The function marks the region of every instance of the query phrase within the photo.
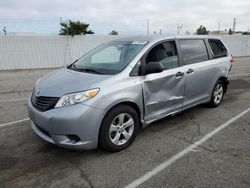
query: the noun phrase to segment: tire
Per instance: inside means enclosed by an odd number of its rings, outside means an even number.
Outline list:
[[[119,105],[110,110],[105,116],[102,122],[99,135],[99,143],[105,150],[113,152],[117,152],[125,149],[131,145],[135,138],[139,128],[139,118],[137,112],[131,107],[127,105]]]
[[[217,80],[213,89],[212,95],[209,104],[208,102],[209,107],[218,107],[221,103],[223,99],[225,91],[225,85],[223,81],[221,80]]]

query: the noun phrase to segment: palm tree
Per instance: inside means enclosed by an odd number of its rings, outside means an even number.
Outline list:
[[[83,22],[77,21],[73,21],[70,20],[60,23],[61,26],[60,33],[58,34],[63,35],[70,35],[72,36],[77,35],[94,34],[94,32],[93,31],[88,29],[89,25],[89,24]]]

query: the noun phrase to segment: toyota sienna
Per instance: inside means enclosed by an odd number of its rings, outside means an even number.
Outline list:
[[[58,146],[71,149],[93,149],[99,145],[109,151],[119,151],[128,147],[134,140],[139,129],[144,127],[155,121],[167,116],[172,115],[199,104],[206,103],[213,108],[220,105],[227,90],[228,76],[233,60],[223,42],[218,38],[207,36],[144,36],[139,37],[121,38],[103,44],[83,56],[70,65],[49,74],[38,80],[28,102],[28,107],[32,130],[43,139]]]

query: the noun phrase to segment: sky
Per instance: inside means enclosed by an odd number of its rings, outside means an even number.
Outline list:
[[[34,32],[38,34],[58,34],[60,29],[60,18],[63,20],[79,20],[90,24],[90,29],[94,30],[96,34],[107,34],[113,30],[117,31],[121,34],[127,35],[132,34],[147,34],[147,19],[149,22],[149,28],[150,34],[157,33],[161,30],[163,34],[175,34],[177,29],[178,24],[182,26],[181,33],[188,31],[193,34],[200,25],[204,25],[209,31],[218,30],[219,24],[221,30],[232,28],[233,22],[233,18],[236,18],[236,30],[242,30],[247,31],[250,25],[250,0],[210,0],[206,1],[198,0],[121,0],[72,0],[68,1],[62,0],[0,0],[0,34],[5,25],[7,33],[16,32]]]

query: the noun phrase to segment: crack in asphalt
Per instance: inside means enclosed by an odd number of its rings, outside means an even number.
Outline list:
[[[68,163],[72,165],[78,170],[79,170],[80,174],[80,177],[84,179],[85,180],[89,188],[94,188],[94,187],[89,179],[87,175],[85,175],[84,171],[76,164],[74,162],[67,160],[63,158],[58,159],[62,162]],[[16,177],[5,180],[4,181],[0,181],[0,187],[5,184],[14,180],[23,176],[23,174],[21,174],[17,176]],[[37,170],[41,170],[37,168],[37,169],[30,171],[33,173],[35,173]],[[83,188],[84,186],[85,188],[86,184],[82,184]]]
[[[169,135],[175,138],[179,139],[187,143],[195,145],[198,147],[199,147],[210,152],[217,152],[214,150],[212,150],[203,146],[195,144],[194,142],[187,140],[185,138],[173,135]]]
[[[193,134],[190,140],[190,142],[194,142],[193,141],[196,136],[200,136],[201,135],[200,128],[200,124],[198,122],[193,119],[193,117],[189,118],[191,122],[192,122],[197,126],[197,130],[195,134]]]
[[[80,171],[80,175],[82,179],[83,178],[87,183],[90,188],[94,188],[94,186],[89,179],[87,175],[85,175],[84,171],[76,164],[75,163],[71,161],[66,161],[69,163],[73,165],[74,165],[74,167]]]

